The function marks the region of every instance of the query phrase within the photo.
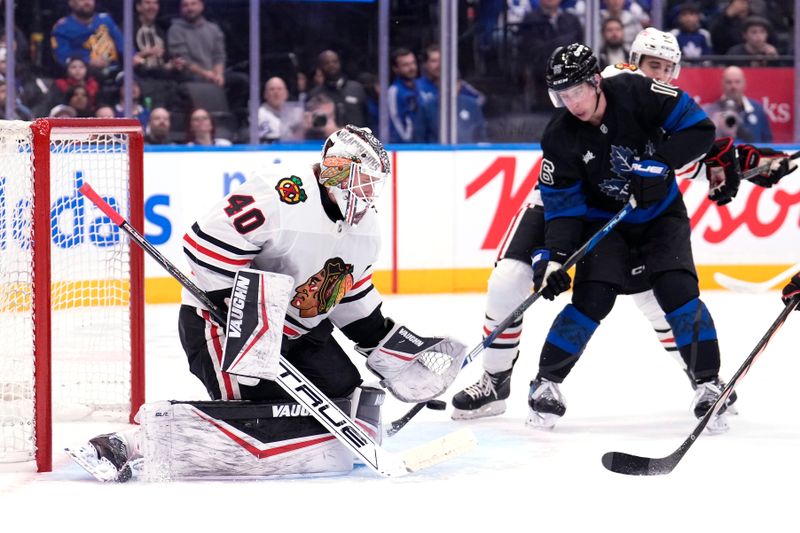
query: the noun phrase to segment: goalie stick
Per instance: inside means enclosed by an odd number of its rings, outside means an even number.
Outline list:
[[[386,435],[390,437],[395,435],[399,431],[415,416],[425,407],[434,410],[446,410],[446,403],[440,400],[428,400],[430,401],[417,403],[404,415],[398,419],[392,422],[386,432]]]
[[[390,453],[379,446],[376,442],[287,360],[282,355],[279,360],[280,369],[275,381],[282,388],[345,446],[375,472],[386,477],[401,476],[442,462],[467,452],[476,446],[475,436],[468,430],[460,430],[419,446],[400,455]],[[211,301],[209,297],[155,248],[96,192],[85,182],[78,190],[85,196],[129,236],[132,241],[141,247],[209,310],[215,320],[222,324],[226,323],[224,315],[219,307]]]
[[[736,386],[744,377],[754,362],[762,352],[773,335],[783,324],[788,316],[800,303],[800,295],[796,295],[788,303],[722,391],[720,395],[685,441],[671,454],[662,458],[650,458],[633,455],[622,452],[606,452],[602,458],[602,463],[605,468],[616,473],[630,475],[661,475],[670,473],[676,466],[701,434],[703,430],[709,422],[721,409]]]
[[[636,200],[631,196],[625,206],[568,258],[561,268],[566,271],[573,267],[590,251],[625,217],[636,208]],[[482,351],[490,346],[494,340],[523,314],[541,295],[541,289],[532,293],[520,304],[501,322],[495,328],[484,340],[465,356],[462,368],[475,359]],[[424,403],[418,403],[403,416],[391,424],[395,434],[420,410],[424,407]]]

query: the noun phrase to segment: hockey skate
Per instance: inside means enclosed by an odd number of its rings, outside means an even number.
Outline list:
[[[695,392],[695,396],[692,405],[693,412],[696,418],[702,419],[718,398],[725,385],[719,378],[715,378],[710,381],[698,384]],[[730,399],[709,422],[706,428],[709,433],[716,434],[728,431],[729,427],[727,420],[727,412],[731,403],[734,403]]]
[[[531,382],[528,402],[530,408],[528,417],[526,421],[526,425],[533,428],[550,430],[554,427],[556,423],[566,412],[566,408],[565,401],[559,389],[559,384],[548,380],[544,378],[537,378]]]
[[[738,398],[736,391],[733,391],[729,396],[726,401],[724,412],[731,415],[738,415],[739,413],[737,407],[734,405]],[[697,391],[699,385],[697,383],[687,371],[687,374],[689,377],[693,390]],[[720,380],[716,378],[719,383],[720,392],[726,386],[725,382]]]
[[[506,411],[506,400],[510,394],[510,382],[512,369],[493,374],[485,371],[479,381],[454,395],[452,402],[454,409],[450,418],[456,420],[465,420],[500,415]]]
[[[134,468],[141,460],[130,461],[128,447],[124,438],[116,432],[97,436],[86,443],[74,449],[66,448],[64,449],[73,459],[77,463],[99,481],[108,482],[108,481],[125,482],[131,479]]]

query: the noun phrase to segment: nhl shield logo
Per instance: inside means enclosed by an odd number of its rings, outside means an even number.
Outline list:
[[[303,183],[299,177],[293,175],[293,176],[281,179],[275,187],[281,201],[291,205],[306,201],[307,197],[306,193],[302,188]]]

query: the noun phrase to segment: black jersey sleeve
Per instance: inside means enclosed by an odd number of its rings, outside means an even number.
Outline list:
[[[713,143],[715,132],[714,125],[705,113],[689,95],[678,88],[656,80],[638,77],[636,81],[636,92],[639,102],[637,109],[644,114],[646,122],[658,124],[664,131],[663,139],[656,148],[656,158],[661,159],[675,169],[700,158],[708,151]]]
[[[568,253],[576,247],[582,232],[582,218],[588,211],[587,199],[583,189],[583,172],[578,163],[580,156],[574,151],[574,144],[563,140],[573,138],[574,134],[567,130],[563,120],[557,117],[548,125],[542,140],[543,159],[538,182],[543,205],[546,224],[545,245],[549,248],[555,248]]]

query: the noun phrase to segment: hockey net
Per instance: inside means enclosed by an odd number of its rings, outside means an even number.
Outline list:
[[[0,463],[36,460],[38,471],[51,470],[52,417],[59,421],[99,417],[131,420],[144,398],[143,333],[143,259],[140,249],[131,245],[117,227],[77,191],[85,179],[135,227],[142,228],[142,131],[136,120],[68,119],[44,119],[33,122],[0,121],[0,340]]]

